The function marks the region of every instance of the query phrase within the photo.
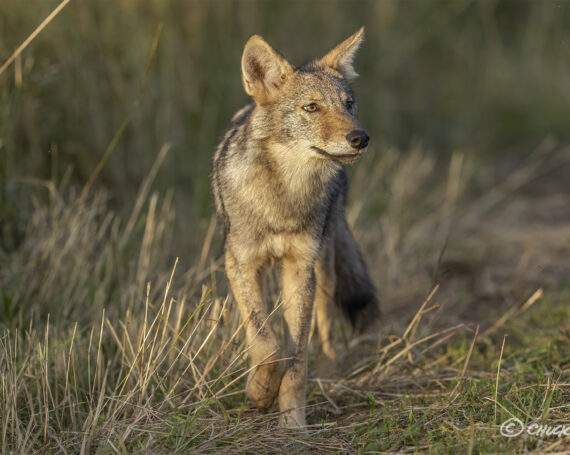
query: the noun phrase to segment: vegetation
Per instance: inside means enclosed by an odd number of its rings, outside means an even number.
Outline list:
[[[469,0],[448,2],[70,2],[0,77],[0,446],[3,453],[428,453],[568,452],[570,436],[501,436],[500,424],[516,416],[523,424],[570,425],[570,148],[567,108],[570,104],[569,75],[570,5],[563,2],[479,2]],[[310,380],[307,432],[287,432],[277,428],[277,407],[265,414],[252,409],[246,400],[247,352],[236,307],[228,291],[221,258],[221,237],[212,214],[208,178],[212,150],[232,113],[247,101],[239,76],[239,59],[246,37],[258,32],[294,62],[320,55],[364,23],[368,37],[356,64],[362,77],[354,84],[363,121],[373,140],[370,153],[352,169],[348,217],[369,264],[383,304],[384,332],[356,338],[339,318],[338,332],[345,354],[337,381]],[[0,2],[0,65],[8,58],[60,1]],[[278,309],[270,321],[280,330]],[[272,286],[273,302],[279,302],[278,287]]]

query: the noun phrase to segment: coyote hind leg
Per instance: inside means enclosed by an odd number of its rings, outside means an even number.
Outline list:
[[[315,315],[318,338],[317,344],[318,350],[316,354],[316,375],[320,378],[331,378],[336,375],[337,365],[337,355],[334,343],[333,334],[333,328],[336,312],[334,297],[336,282],[334,258],[334,249],[333,238],[328,238],[315,265],[316,281]]]

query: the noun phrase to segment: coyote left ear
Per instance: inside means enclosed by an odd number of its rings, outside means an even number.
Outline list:
[[[278,92],[287,79],[293,73],[294,68],[281,56],[259,35],[254,35],[247,42],[245,46],[242,58],[242,77],[243,83],[246,93],[254,98],[258,104],[263,104],[275,98]]]
[[[358,76],[353,67],[353,60],[356,52],[363,41],[364,31],[364,27],[361,27],[358,31],[337,46],[323,57],[316,62],[317,66],[322,66],[331,68],[341,73],[346,80],[351,81]]]

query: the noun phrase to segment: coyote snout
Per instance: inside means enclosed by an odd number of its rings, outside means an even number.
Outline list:
[[[347,179],[344,164],[356,162],[368,148],[369,136],[357,121],[357,104],[348,83],[356,77],[352,62],[363,36],[362,28],[323,57],[296,69],[259,36],[252,36],[245,45],[242,60],[242,78],[245,91],[255,100],[235,115],[215,154],[212,178],[212,186],[217,212],[224,226],[226,271],[244,323],[253,368],[247,383],[247,395],[259,409],[269,408],[278,395],[282,426],[292,427],[305,426],[305,392],[307,372],[307,347],[314,306],[319,344],[317,375],[333,375],[337,357],[333,335],[336,302],[356,329],[361,329],[372,322],[379,313],[378,303],[366,267],[346,222],[344,212],[347,189]],[[263,268],[276,261],[282,265],[282,310],[285,321],[283,350],[268,321],[269,310],[265,300]]]
[[[350,146],[359,151],[367,146],[369,142],[369,137],[366,131],[362,130],[353,130],[345,137]]]

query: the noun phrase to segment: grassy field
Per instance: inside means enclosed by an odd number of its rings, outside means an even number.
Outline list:
[[[512,438],[501,435],[501,425],[516,416],[523,425],[570,426],[570,131],[568,124],[570,57],[570,4],[566,2],[451,1],[447,2],[152,2],[71,1],[0,77],[0,445],[2,453],[526,453],[569,453],[570,436],[523,433]],[[356,63],[361,77],[355,85],[363,122],[372,137],[371,152],[350,170],[351,186],[347,216],[368,263],[382,302],[383,332],[357,338],[340,318],[337,331],[343,354],[339,377],[329,382],[310,377],[307,431],[289,432],[277,428],[278,408],[262,414],[250,406],[244,392],[248,366],[242,326],[223,271],[221,236],[212,215],[208,178],[212,150],[231,114],[247,101],[239,76],[239,60],[246,37],[258,32],[295,63],[324,53],[364,23],[368,38]],[[0,66],[59,2],[39,0],[0,2]],[[281,318],[277,310],[270,321],[282,337]],[[273,302],[279,302],[279,288],[272,286]]]

